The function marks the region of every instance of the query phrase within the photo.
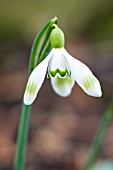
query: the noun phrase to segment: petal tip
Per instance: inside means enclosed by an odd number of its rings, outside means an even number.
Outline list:
[[[102,97],[102,92],[101,88],[98,92],[97,98],[98,96],[99,98]]]
[[[28,96],[24,95],[24,100],[23,101],[25,105],[31,105],[33,102]]]
[[[99,97],[99,99],[102,95],[102,92],[100,84],[99,83],[99,87],[91,90],[90,93],[91,96],[95,97]]]
[[[99,99],[102,95],[102,91],[101,86],[99,81],[97,79],[97,83],[95,85],[96,89],[95,88],[96,96],[94,97],[99,97]],[[97,87],[96,85],[97,84]]]

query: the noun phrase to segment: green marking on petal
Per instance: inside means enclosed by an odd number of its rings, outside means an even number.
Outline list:
[[[93,76],[89,76],[87,77],[86,77],[82,84],[87,90],[92,89],[90,88],[94,87],[95,79]]]
[[[34,95],[37,89],[37,87],[36,83],[32,82],[28,82],[26,89],[26,93],[31,96],[35,96]]]
[[[62,79],[63,78],[67,76],[71,77],[70,76],[70,74],[67,69],[65,70],[61,70],[58,68],[55,70],[49,70],[49,76],[51,77],[55,77],[58,73]]]

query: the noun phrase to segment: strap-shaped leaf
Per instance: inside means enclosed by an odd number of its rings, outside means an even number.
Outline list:
[[[29,70],[29,75],[37,65],[38,64],[47,56],[51,49],[51,45],[49,40],[50,34],[52,30],[54,27],[51,25],[56,24],[57,24],[57,19],[56,17],[52,19],[47,22],[42,28],[38,34],[37,34],[32,46],[30,57]]]

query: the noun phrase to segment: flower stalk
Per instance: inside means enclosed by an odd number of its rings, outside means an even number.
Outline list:
[[[53,28],[52,25],[57,23],[57,19],[56,17],[47,22],[41,30],[37,35],[34,41],[31,52],[30,57],[29,67],[28,72],[28,77],[37,65],[47,56],[49,51],[50,51],[51,47],[49,40],[50,34]],[[24,170],[25,158],[25,154],[27,141],[29,125],[29,121],[31,109],[31,105],[25,105],[23,101],[22,106],[21,117],[20,122],[18,134],[17,145],[16,153],[14,162],[14,166],[13,169],[16,170]]]

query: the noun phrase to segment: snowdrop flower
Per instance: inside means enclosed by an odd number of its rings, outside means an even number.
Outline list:
[[[48,77],[50,77],[53,90],[60,96],[65,97],[70,95],[73,87],[75,83],[76,82],[88,95],[96,97],[101,97],[102,94],[101,89],[100,83],[87,66],[78,60],[72,57],[64,48],[64,35],[61,29],[57,27],[52,30],[50,37],[50,41],[53,48],[52,49],[48,56],[38,65],[36,67],[31,74],[28,81],[24,96],[24,102],[27,106],[28,105],[32,104],[36,97],[44,81],[46,75],[47,69],[48,71]]]

